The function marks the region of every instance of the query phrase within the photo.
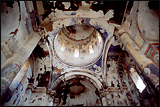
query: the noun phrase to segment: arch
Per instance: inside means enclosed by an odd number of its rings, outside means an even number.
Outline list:
[[[95,18],[83,17],[84,16],[80,17],[81,16],[77,17],[69,17],[61,19],[61,18],[58,19],[53,22],[52,21],[48,21],[48,24],[42,26],[44,27],[46,31],[46,35],[48,35],[49,33],[50,37],[55,37],[60,30],[64,27],[75,25],[86,25],[94,27],[96,29],[103,30],[101,29],[105,30],[110,33],[113,33],[114,29],[115,26],[110,24],[107,23],[109,22],[104,21],[103,23],[105,23],[105,27],[104,24],[102,25],[102,21]],[[52,31],[47,30],[48,27],[51,27],[52,29]],[[109,27],[112,29],[107,29],[107,27]],[[94,24],[92,20],[92,18],[94,20]],[[102,31],[102,33],[104,32],[105,34],[105,31]],[[53,25],[54,23],[54,27]],[[82,23],[79,23],[80,22]]]
[[[106,67],[105,62],[106,64],[107,55],[109,48],[112,43],[113,41],[114,43],[114,38],[110,29],[108,32],[107,26],[108,27],[114,28],[116,26],[108,24],[108,22],[104,21],[105,24],[106,22],[106,26],[102,25],[99,24],[102,24],[102,21],[93,17],[92,18],[90,17],[79,16],[77,17],[69,17],[65,18],[61,19],[63,18],[58,19],[53,22],[48,20],[49,23],[53,23],[49,25],[52,25],[49,27],[52,27],[52,31],[50,32],[49,32],[46,30],[48,32],[45,34],[49,35],[50,40],[49,41],[52,46],[52,49],[48,49],[52,51],[49,52],[53,54],[50,56],[54,55],[53,42],[56,36],[63,27],[65,27],[74,25],[78,24],[76,25],[86,25],[91,26],[101,33],[105,44],[103,46],[102,57],[101,55],[102,59],[102,77],[105,81],[106,75],[105,76],[106,72]],[[51,57],[51,62],[52,62],[51,66],[53,66],[53,60]],[[45,26],[47,26],[48,25],[43,25],[45,29],[46,29]],[[91,21],[92,19],[96,22]],[[51,26],[53,25],[54,23],[54,26]],[[82,23],[79,23],[80,22]],[[51,70],[52,72],[52,69]]]
[[[87,69],[75,68],[72,68],[68,69],[62,73],[61,74],[52,84],[52,86],[56,87],[56,85],[57,85],[62,81],[67,81],[65,80],[73,79],[75,76],[76,75],[82,76],[80,77],[83,78],[91,82],[92,84],[93,82],[93,84],[98,90],[99,91],[103,89],[103,85],[100,79],[101,78],[97,78],[99,77],[92,71]],[[50,88],[53,89],[53,87]]]
[[[105,42],[104,47],[102,59],[102,72],[103,70],[102,75],[104,79],[106,79],[106,75],[105,75],[107,71],[106,70],[106,64],[108,52],[111,45],[115,40],[114,39],[113,35],[109,34],[109,35]]]

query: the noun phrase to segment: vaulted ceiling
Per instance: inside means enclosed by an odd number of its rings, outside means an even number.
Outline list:
[[[147,78],[142,76],[142,80],[149,79],[152,88],[157,91],[152,96],[159,90],[159,76],[158,72],[159,68],[159,7],[158,2],[152,1],[64,1],[9,1],[11,2],[2,1],[1,6],[1,79],[2,83],[1,94],[3,104],[8,105],[33,105],[39,104],[34,94],[30,95],[36,100],[26,100],[19,97],[11,97],[17,95],[15,90],[22,88],[22,91],[17,91],[19,96],[24,96],[27,92],[29,93],[28,89],[36,90],[40,90],[37,87],[49,94],[51,99],[53,100],[51,96],[53,95],[55,99],[51,105],[57,104],[58,100],[62,98],[59,105],[105,105],[102,99],[106,95],[111,96],[108,101],[107,105],[157,105],[157,97],[152,99],[152,103],[147,103],[151,101],[147,95],[147,98],[143,104],[137,99],[140,95],[134,85],[130,75],[129,69],[134,67],[140,76],[145,67],[151,71],[146,70],[144,75],[149,75]],[[123,97],[126,95],[120,94],[119,101],[122,103],[114,103],[113,93],[117,92],[122,93],[121,89],[125,90],[128,96],[132,96],[135,102],[129,103],[128,97]],[[131,93],[132,88],[135,93],[138,93],[138,94]],[[128,101],[121,101],[125,98]],[[6,92],[9,97],[5,97]],[[119,94],[114,94],[114,96],[119,96]],[[151,81],[154,76],[153,82]],[[92,96],[91,93],[95,93]],[[14,99],[20,99],[19,101]],[[79,99],[80,103],[77,103]]]

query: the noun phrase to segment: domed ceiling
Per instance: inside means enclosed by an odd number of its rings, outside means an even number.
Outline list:
[[[73,66],[85,66],[89,65],[94,62],[98,60],[98,58],[100,58],[103,47],[103,42],[102,38],[100,34],[97,30],[92,27],[85,25],[77,25],[73,26],[70,26],[63,28],[62,29],[56,36],[54,40],[54,48],[56,56],[63,62],[68,65]]]
[[[9,2],[3,1],[1,4],[1,22],[2,30],[1,43],[1,75],[1,81],[1,106],[8,106],[69,106],[128,106],[159,106],[159,32],[159,7],[158,2],[152,1],[121,1],[117,2],[109,1],[72,1],[68,2],[56,1],[15,1]],[[141,86],[145,84],[146,85],[145,89]],[[143,81],[143,83],[139,78],[140,76]],[[14,67],[16,69],[10,69]]]

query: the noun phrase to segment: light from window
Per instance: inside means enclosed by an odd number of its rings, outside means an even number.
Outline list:
[[[140,77],[137,72],[135,72],[134,68],[130,68],[130,74],[133,81],[141,94],[143,91],[146,87],[146,86],[143,81]]]
[[[97,35],[99,43],[101,43],[102,39],[99,33],[97,31]]]
[[[64,52],[65,51],[65,47],[64,42],[61,47],[61,51]]]
[[[74,56],[76,58],[80,57],[79,56],[79,49],[75,49]]]
[[[94,51],[91,44],[90,46],[89,44],[89,52],[90,54],[94,53]]]

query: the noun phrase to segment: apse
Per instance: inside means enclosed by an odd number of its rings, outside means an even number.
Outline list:
[[[88,77],[77,75],[75,76],[69,77],[73,79],[65,79],[65,81],[63,82],[61,81],[59,86],[57,90],[56,91],[57,93],[56,98],[59,98],[60,100],[60,105],[63,106],[79,106],[77,105],[86,106],[91,106],[98,105],[100,101],[99,94],[97,90],[97,89],[94,84],[84,78],[88,78]]]

